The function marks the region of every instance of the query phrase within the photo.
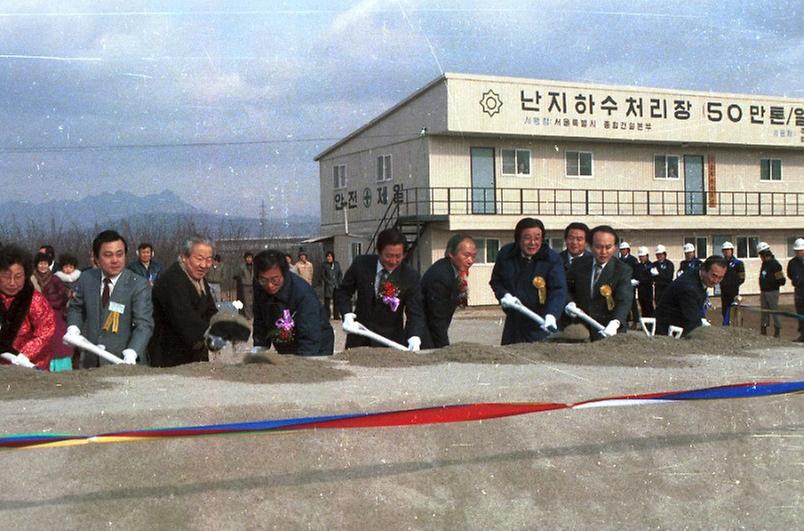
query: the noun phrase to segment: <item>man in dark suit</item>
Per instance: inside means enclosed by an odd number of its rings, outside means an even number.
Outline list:
[[[634,293],[631,283],[632,271],[629,265],[615,258],[619,239],[613,228],[607,225],[601,225],[591,230],[592,256],[584,257],[574,261],[567,274],[567,285],[570,297],[578,307],[599,323],[605,327],[605,335],[610,337],[626,330],[627,317],[633,303]],[[593,340],[600,339],[602,335],[588,326]]]
[[[335,298],[339,313],[344,317],[344,324],[356,320],[372,331],[401,344],[407,343],[410,350],[419,350],[425,327],[421,298],[420,279],[417,271],[403,262],[406,246],[405,236],[397,229],[386,229],[379,234],[377,240],[378,254],[357,256],[345,274],[340,287],[335,290]],[[347,334],[345,349],[363,346],[384,346],[357,334]],[[356,292],[357,298],[353,314],[351,299]]]
[[[568,271],[571,264],[575,259],[591,255],[587,248],[589,240],[589,228],[585,223],[579,222],[571,222],[564,230],[564,237],[565,249],[560,252],[559,255],[564,266],[565,272]]]
[[[196,236],[186,240],[183,244],[179,260],[162,273],[153,288],[153,295],[155,329],[149,348],[153,366],[166,367],[201,361],[210,361],[205,336],[212,317],[217,311],[208,283],[205,279],[205,275],[212,265],[214,246],[213,242],[207,238]]]
[[[79,333],[95,345],[102,345],[111,353],[130,361],[136,360],[138,364],[148,364],[147,347],[154,327],[151,293],[147,280],[124,268],[128,244],[120,234],[112,230],[106,230],[97,235],[93,242],[92,251],[98,267],[85,271],[75,285],[75,298],[69,303],[67,333]],[[82,368],[97,367],[111,363],[93,354],[82,352],[80,362]]]
[[[639,262],[637,258],[631,253],[631,248],[629,243],[623,240],[619,245],[619,260],[630,266],[632,271],[631,284],[635,291],[639,283],[637,277]],[[629,321],[633,322],[633,329],[639,329],[640,325],[640,315],[636,296],[634,298],[629,316]]]
[[[650,271],[654,268],[653,264],[649,261],[649,252],[647,247],[643,246],[638,249],[638,258],[639,262],[636,271],[636,278],[638,282],[637,292],[638,300],[642,317],[654,317],[654,309],[653,276]]]
[[[300,276],[290,273],[288,264],[283,253],[276,250],[267,250],[259,253],[254,257],[254,272],[257,285],[254,295],[254,313],[253,332],[254,346],[268,348],[272,346],[281,354],[296,354],[304,356],[324,356],[333,354],[334,346],[334,334],[325,310],[319,301],[313,288]]]
[[[421,285],[427,328],[426,334],[422,339],[424,348],[439,348],[449,345],[448,330],[456,308],[467,303],[468,291],[468,272],[476,258],[477,250],[476,244],[470,236],[458,233],[453,235],[448,241],[445,256],[434,263],[423,275]]]
[[[683,328],[683,335],[686,336],[693,330],[703,325],[704,307],[707,296],[707,288],[714,287],[723,279],[728,265],[725,259],[718,255],[709,256],[699,270],[690,271],[680,276],[665,290],[656,309],[656,335],[666,335],[670,325]]]
[[[325,256],[325,261],[322,266],[321,273],[323,288],[324,306],[326,310],[328,318],[330,317],[330,309],[334,310],[331,316],[334,320],[340,320],[340,315],[337,310],[337,306],[333,304],[335,291],[340,285],[343,275],[339,262],[335,260],[333,251],[328,251]]]
[[[518,301],[524,306],[542,317],[545,322],[541,327],[531,319],[514,309],[504,309],[506,317],[501,340],[501,345],[540,341],[546,338],[557,325],[557,316],[561,314],[566,303],[566,279],[564,269],[558,254],[544,244],[545,227],[540,220],[528,217],[520,220],[514,229],[514,242],[505,245],[499,250],[489,283],[498,300]]]

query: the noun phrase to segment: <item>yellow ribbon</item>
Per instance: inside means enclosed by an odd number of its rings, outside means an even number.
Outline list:
[[[604,284],[599,289],[600,293],[606,300],[607,307],[608,311],[612,311],[615,307],[615,303],[612,294],[612,289],[608,284]]]
[[[119,329],[119,323],[120,313],[112,311],[110,311],[103,325],[102,330],[107,332],[111,330],[112,333],[117,334]]]
[[[543,277],[538,276],[533,279],[532,284],[537,290],[540,304],[543,305],[546,303],[546,283]]]

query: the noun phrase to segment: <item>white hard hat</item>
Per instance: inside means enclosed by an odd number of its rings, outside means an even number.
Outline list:
[[[692,243],[688,243],[683,246],[683,252],[686,253],[691,252],[695,252],[695,247]]]
[[[734,250],[734,246],[731,242],[727,241],[723,243],[721,247],[722,250],[726,250],[729,249]]]
[[[666,250],[665,246],[661,244],[660,244],[656,246],[655,251],[656,254],[660,254],[662,253],[666,254],[667,251]]]
[[[769,251],[770,249],[769,245],[765,242],[764,241],[758,243],[756,248],[756,252],[759,253],[766,251]]]
[[[644,246],[642,246],[638,248],[638,256],[648,256],[649,254],[648,248]]]
[[[795,240],[793,249],[796,251],[804,250],[804,238],[799,238]]]
[[[630,244],[626,241],[624,241],[620,243],[619,248],[620,250],[625,249],[630,249]]]

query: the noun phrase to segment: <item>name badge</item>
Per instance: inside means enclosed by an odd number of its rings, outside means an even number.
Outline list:
[[[119,314],[123,314],[125,310],[125,305],[115,302],[110,302],[109,305],[109,310],[110,312],[114,312]]]

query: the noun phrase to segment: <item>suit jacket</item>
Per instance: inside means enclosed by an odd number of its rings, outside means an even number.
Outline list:
[[[434,263],[423,275],[421,285],[427,332],[426,337],[422,338],[422,348],[439,348],[449,345],[448,329],[458,304],[459,288],[459,281],[451,262],[448,258],[442,258]]]
[[[523,305],[541,316],[552,314],[558,321],[566,304],[567,291],[565,272],[559,255],[544,244],[535,255],[529,259],[523,257],[517,243],[508,243],[499,250],[489,283],[499,301],[507,292],[519,298]],[[533,321],[518,311],[505,309],[506,317],[501,344],[507,344],[538,341],[547,337],[548,333],[544,331]],[[544,303],[539,302],[538,292],[533,283],[537,276],[545,282],[546,296]]]
[[[159,278],[153,288],[153,298],[155,329],[149,349],[153,366],[166,367],[201,361],[208,361],[208,352],[204,335],[209,325],[211,317],[217,312],[207,281],[203,280],[205,291],[203,296],[199,295],[195,287],[179,264],[175,261]]]
[[[571,264],[569,255],[568,250],[565,249],[559,253],[558,253],[562,263],[564,267],[565,273],[568,271]],[[583,254],[579,257],[573,259],[573,262],[578,259],[584,257],[591,256],[591,252],[587,250],[584,250]]]
[[[594,257],[590,256],[574,260],[567,274],[567,283],[570,297],[577,306],[605,327],[611,320],[616,319],[620,322],[620,331],[626,331],[627,317],[633,303],[634,291],[631,285],[632,270],[629,265],[615,258],[611,258],[605,266],[593,287],[591,285],[591,280],[594,261]],[[603,286],[609,286],[614,302],[613,310],[608,310],[606,299],[600,292]],[[594,332],[591,337],[597,338],[598,334]]]
[[[670,324],[684,328],[683,335],[687,335],[693,330],[702,325],[701,320],[704,314],[703,307],[705,303],[707,290],[701,282],[699,272],[692,272],[679,276],[664,292],[656,307],[656,335],[666,335]]]
[[[340,287],[335,290],[335,302],[340,314],[344,315],[352,311],[352,294],[357,294],[354,312],[358,321],[371,330],[404,345],[411,336],[422,337],[425,332],[424,314],[422,307],[419,273],[403,261],[391,274],[389,280],[397,285],[399,292],[400,305],[395,312],[377,296],[375,289],[378,256],[373,254],[357,256],[345,274]],[[350,333],[347,338],[346,348],[371,345],[380,346],[367,339]],[[403,311],[406,318],[403,321]]]
[[[101,284],[102,274],[100,269],[89,269],[82,274],[74,286],[75,298],[69,303],[68,324],[80,327],[83,336],[96,345],[101,344],[111,353],[121,357],[122,350],[131,348],[139,355],[138,364],[148,364],[147,346],[154,329],[153,310],[150,287],[147,280],[127,269],[122,270],[111,294],[110,303],[117,303],[123,306],[123,312],[119,318],[118,332],[102,331],[110,309],[101,307]],[[92,354],[81,352],[81,368],[97,367],[111,363]]]
[[[318,299],[314,290],[303,278],[288,271],[284,276],[283,286],[276,295],[271,295],[261,286],[256,287],[253,306],[254,313],[253,332],[254,345],[269,348],[272,344],[280,354],[296,354],[304,356],[319,356],[332,355],[334,350],[334,333],[327,317],[325,309]],[[283,317],[284,310],[289,310],[294,323],[292,341],[278,341],[276,321]]]

